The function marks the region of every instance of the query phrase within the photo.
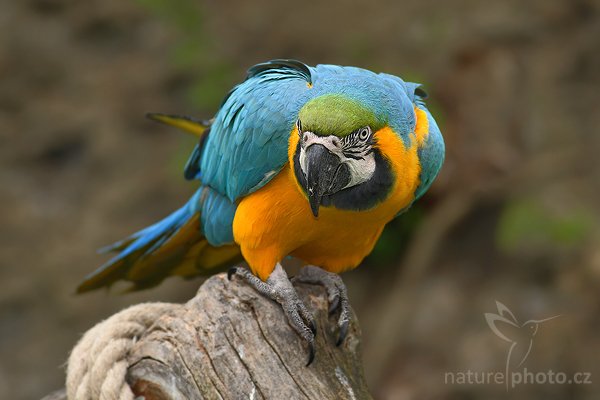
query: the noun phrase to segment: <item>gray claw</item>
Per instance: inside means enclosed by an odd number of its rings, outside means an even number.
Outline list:
[[[308,326],[310,329],[314,337],[316,337],[317,333],[316,325],[315,324],[313,320],[309,320],[308,322]]]
[[[315,355],[315,349],[314,342],[310,342],[308,343],[309,347],[309,354],[308,361],[306,365],[306,367],[311,366],[309,365],[313,362]]]

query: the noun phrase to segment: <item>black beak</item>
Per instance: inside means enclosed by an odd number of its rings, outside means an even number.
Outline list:
[[[305,152],[306,162],[306,171],[305,171],[307,187],[306,188],[311,209],[314,216],[318,217],[319,208],[322,203],[323,196],[333,194],[347,186],[350,181],[350,173],[347,165],[343,164],[338,156],[331,152],[324,146],[320,144],[313,144],[306,148]]]

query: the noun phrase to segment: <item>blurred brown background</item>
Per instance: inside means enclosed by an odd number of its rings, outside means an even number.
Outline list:
[[[447,161],[435,185],[417,206],[390,225],[373,255],[358,269],[343,276],[363,328],[365,369],[373,394],[379,399],[594,399],[600,394],[600,234],[599,230],[600,8],[597,1],[421,1],[408,2],[308,1],[291,4],[272,0],[207,2],[152,0],[127,1],[1,0],[0,11],[0,399],[36,399],[63,385],[64,365],[70,349],[85,330],[125,306],[147,300],[182,302],[192,297],[201,281],[184,282],[174,277],[151,291],[125,296],[103,292],[74,297],[73,291],[80,279],[106,259],[94,250],[158,220],[182,204],[194,190],[194,183],[184,182],[181,171],[194,139],[144,119],[144,112],[157,111],[211,117],[227,90],[242,79],[248,66],[273,58],[295,58],[311,64],[328,63],[359,66],[424,83],[430,96],[429,105],[447,141]],[[521,322],[561,314],[559,318],[541,325],[525,367],[530,371],[590,372],[592,384],[522,385],[509,391],[497,384],[446,384],[445,373],[463,371],[504,371],[509,344],[492,333],[483,314],[496,311],[496,299],[506,305]]]

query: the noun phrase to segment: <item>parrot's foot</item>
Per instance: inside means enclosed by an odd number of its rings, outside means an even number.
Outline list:
[[[291,280],[295,282],[302,282],[312,284],[319,284],[325,287],[328,295],[328,300],[330,305],[329,310],[330,315],[340,309],[340,314],[338,319],[339,335],[335,346],[340,346],[343,342],[348,332],[348,327],[350,319],[350,306],[346,288],[340,276],[336,274],[328,272],[321,268],[309,265],[302,268],[299,274]]]
[[[253,275],[247,268],[239,267],[233,267],[228,272],[228,278],[231,279],[234,274],[241,277],[260,293],[269,298],[277,302],[281,305],[290,325],[308,344],[309,348],[309,356],[307,366],[311,364],[315,355],[315,342],[316,329],[313,317],[299,297],[282,266],[278,263],[266,282]]]

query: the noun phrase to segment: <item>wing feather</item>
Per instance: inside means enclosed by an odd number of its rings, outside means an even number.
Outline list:
[[[297,61],[289,60],[276,60],[254,66],[248,72],[247,79],[228,94],[216,116],[199,161],[199,168],[203,185],[209,186],[233,202],[266,184],[274,174],[269,172],[281,170],[287,161],[287,144],[300,108],[310,96],[311,68]]]

